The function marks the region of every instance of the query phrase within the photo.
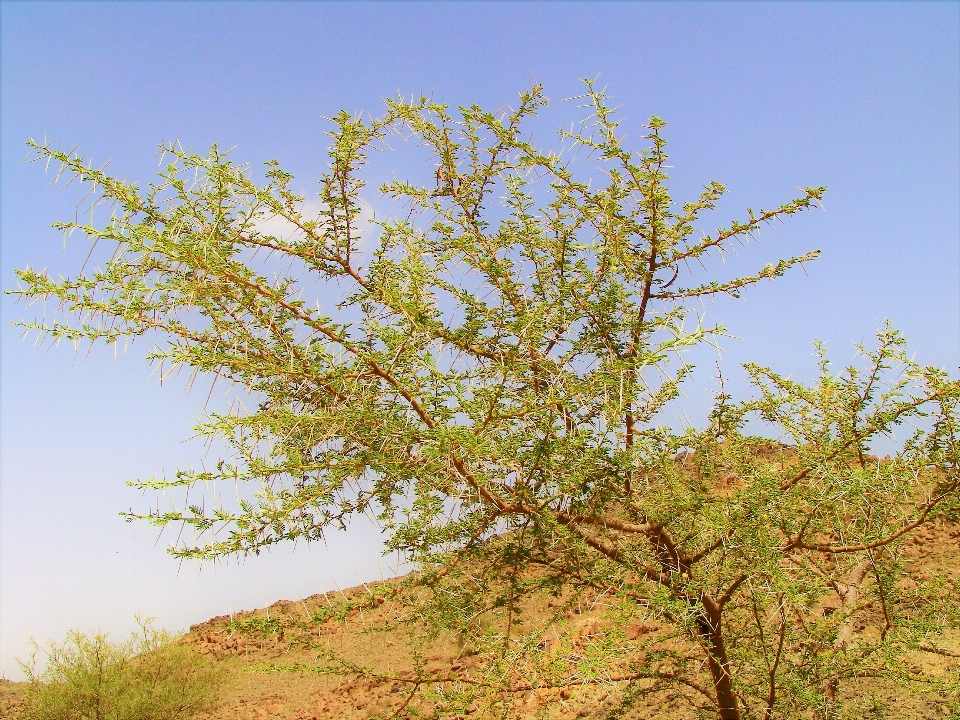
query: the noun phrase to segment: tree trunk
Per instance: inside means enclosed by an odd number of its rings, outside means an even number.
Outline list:
[[[844,583],[838,583],[836,590],[842,601],[841,610],[846,616],[839,630],[834,646],[837,651],[844,651],[852,639],[854,627],[854,613],[860,597],[860,588],[865,576],[872,564],[871,559],[867,558],[855,567]],[[822,689],[824,693],[831,702],[835,701],[839,686],[837,679],[825,679],[822,684]]]
[[[712,598],[706,597],[703,601],[704,612],[699,621],[701,636],[708,653],[707,657],[708,665],[713,681],[719,720],[741,720],[737,698],[734,692],[730,670],[730,665],[726,653],[721,624],[722,608]]]

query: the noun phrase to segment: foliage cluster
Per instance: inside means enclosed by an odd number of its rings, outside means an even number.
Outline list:
[[[364,608],[375,609],[385,602],[386,598],[396,599],[398,595],[395,589],[375,584],[375,589],[359,599],[330,600],[325,594],[326,604],[310,611],[303,605],[305,618],[296,614],[277,617],[233,617],[226,627],[227,632],[262,638],[279,635],[291,631],[295,633],[313,630],[331,620],[342,624],[356,611],[362,612]]]
[[[28,680],[25,692],[24,720],[185,720],[212,708],[217,698],[218,675],[211,665],[177,642],[177,636],[153,628],[149,621],[140,622],[140,630],[125,642],[114,643],[103,633],[85,634],[71,630],[63,643],[52,642],[46,647],[36,646],[31,662],[21,664]],[[38,655],[44,655],[43,670],[37,670]]]
[[[815,258],[816,252],[778,261],[746,275],[723,278],[707,266],[771,224],[817,207],[826,189],[813,186],[775,209],[755,211],[711,233],[700,226],[726,189],[712,181],[695,200],[679,205],[669,196],[663,120],[650,119],[644,150],[631,150],[604,93],[587,83],[585,122],[560,134],[560,148],[543,150],[528,137],[524,126],[547,101],[539,85],[521,94],[518,108],[494,114],[472,105],[455,113],[428,98],[389,100],[382,118],[335,116],[328,172],[320,179],[320,213],[308,215],[289,174],[270,161],[265,185],[215,147],[204,157],[170,144],[160,182],[144,191],[50,145],[33,144],[38,159],[59,164],[59,173],[90,184],[97,202],[114,203],[110,221],[60,223],[112,248],[104,268],[63,280],[29,269],[20,271],[20,298],[54,302],[55,317],[25,324],[50,339],[114,343],[150,334],[161,339],[150,356],[165,372],[179,367],[234,382],[257,403],[205,416],[196,430],[227,445],[231,455],[212,468],[134,483],[144,491],[212,488],[206,501],[127,516],[194,530],[173,554],[202,560],[258,552],[285,540],[315,541],[361,512],[378,518],[393,549],[421,567],[423,593],[410,593],[411,616],[466,638],[483,663],[416,682],[435,689],[437,708],[454,710],[475,702],[505,713],[516,694],[541,686],[614,682],[631,698],[673,687],[690,705],[722,719],[794,717],[811,711],[826,719],[842,711],[845,684],[868,675],[956,692],[956,676],[933,679],[910,673],[905,658],[937,643],[958,621],[959,598],[946,577],[906,579],[902,566],[903,542],[926,523],[957,521],[960,507],[959,383],[944,371],[915,363],[898,333],[886,326],[850,367],[836,372],[820,350],[820,375],[808,385],[755,365],[745,366],[755,396],[739,401],[721,387],[704,427],[673,430],[665,414],[692,370],[682,352],[718,340],[724,328],[705,324],[701,303],[733,296]],[[555,652],[544,652],[544,628],[523,624],[524,603],[537,596],[608,605],[618,628],[656,618],[673,628],[667,633],[607,632],[584,647],[562,639]],[[395,179],[380,190],[408,212],[375,222],[376,237],[362,227],[362,170],[370,151],[387,149],[390,138],[416,141],[436,167],[427,185]],[[310,305],[301,293],[317,280],[338,291],[337,304]],[[888,458],[870,456],[878,439],[897,445]],[[270,278],[257,254],[283,268]],[[287,233],[266,232],[267,220],[286,223]],[[235,484],[237,503],[217,489]]]

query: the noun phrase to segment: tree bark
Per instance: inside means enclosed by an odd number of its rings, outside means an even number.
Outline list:
[[[729,662],[722,633],[722,606],[710,597],[705,597],[702,601],[704,611],[699,620],[701,636],[707,651],[707,662],[713,681],[719,720],[741,720],[738,701],[734,692]]]
[[[854,626],[854,612],[859,601],[861,585],[872,563],[869,557],[859,563],[853,570],[845,582],[837,583],[836,590],[842,601],[841,611],[846,616],[839,630],[834,646],[837,651],[844,651],[852,639]],[[836,700],[839,684],[837,680],[829,678],[823,681],[822,688],[826,696],[831,702]]]

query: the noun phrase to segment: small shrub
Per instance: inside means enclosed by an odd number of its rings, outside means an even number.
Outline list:
[[[25,696],[25,720],[179,720],[193,717],[213,704],[219,679],[213,668],[189,649],[176,642],[178,636],[153,628],[149,620],[139,621],[140,629],[127,642],[111,643],[103,632],[90,635],[71,630],[62,644],[51,642],[46,648],[34,643],[34,652],[29,663],[20,663],[29,680]],[[45,670],[37,671],[38,653],[46,656]]]

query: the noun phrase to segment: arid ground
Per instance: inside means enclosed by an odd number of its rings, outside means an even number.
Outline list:
[[[224,676],[218,710],[206,720],[335,720],[435,716],[429,704],[409,697],[416,662],[400,631],[375,631],[395,618],[397,606],[389,597],[390,581],[300,600],[278,602],[266,609],[214,618],[193,626],[183,640],[208,662],[216,664]],[[614,684],[525,692],[514,698],[510,718],[537,718],[695,718],[694,713],[676,692],[665,691],[645,698],[629,711],[621,707],[621,688]],[[960,593],[960,526],[932,525],[911,540],[906,566],[908,574],[919,577],[934,570],[949,570]],[[874,693],[888,704],[886,719],[950,718],[948,701],[932,693],[913,693],[869,681],[846,686],[845,693]],[[316,664],[318,646],[331,648],[350,661],[377,669],[383,675],[378,682],[318,674],[302,668]],[[438,638],[427,644],[420,660],[421,672],[469,668],[474,658],[452,638]],[[928,674],[960,673],[960,636],[945,638],[940,653],[915,653],[914,668]],[[580,643],[589,643],[592,636],[605,632],[598,611],[583,610],[568,617]],[[20,716],[20,684],[4,681],[0,683],[0,718],[14,720]],[[628,633],[655,633],[661,630],[656,624],[627,626]],[[480,718],[483,714],[472,707],[465,717]],[[322,622],[316,622],[318,615],[330,615]]]

